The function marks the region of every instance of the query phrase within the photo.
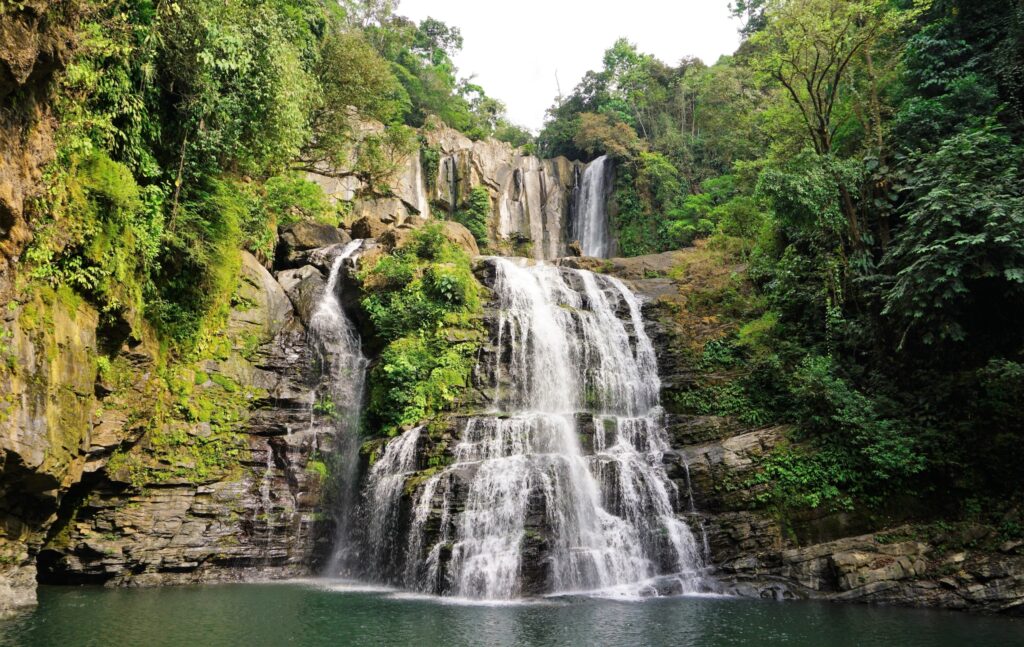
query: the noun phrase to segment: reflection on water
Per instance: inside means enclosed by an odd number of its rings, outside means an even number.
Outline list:
[[[1024,618],[991,618],[958,613],[807,602],[776,603],[717,597],[664,598],[635,602],[580,597],[543,599],[518,603],[472,604],[338,582],[312,580],[279,584],[206,586],[154,589],[41,588],[39,607],[0,625],[0,646],[120,646],[391,645],[445,646],[454,645],[703,645],[882,646],[928,647],[1024,645]]]

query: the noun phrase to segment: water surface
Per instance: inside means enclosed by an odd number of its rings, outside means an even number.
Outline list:
[[[40,587],[39,607],[0,625],[0,645],[25,647],[230,646],[294,645],[307,646],[378,645],[456,646],[473,645],[731,646],[736,645],[953,647],[969,645],[973,647],[1024,645],[1024,619],[976,616],[963,613],[810,602],[770,602],[731,598],[683,597],[630,602],[590,598],[559,598],[524,604],[489,605],[461,603],[382,590],[359,589],[313,581],[281,584],[251,584],[135,589]]]

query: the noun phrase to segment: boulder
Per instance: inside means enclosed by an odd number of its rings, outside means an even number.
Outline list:
[[[354,222],[351,228],[352,237],[358,239],[376,239],[381,237],[391,228],[388,224],[384,222],[376,215],[375,214],[365,215]]]
[[[449,241],[466,251],[472,257],[479,256],[480,252],[475,237],[466,227],[459,223],[452,221],[443,221],[442,224],[443,233]]]
[[[400,228],[388,231],[380,237],[379,242],[382,248],[388,251],[401,247],[411,238],[415,230],[411,228]]]
[[[309,251],[337,244],[343,244],[348,242],[352,239],[343,231],[331,225],[306,221],[302,221],[297,223],[283,227],[280,231],[280,239],[277,250],[277,265],[281,268],[292,268],[304,265]]]
[[[355,201],[353,213],[357,220],[366,218],[377,221],[388,226],[398,226],[405,222],[409,215],[409,211],[402,199],[394,198],[370,198]],[[356,238],[365,237],[356,235]]]
[[[285,270],[278,273],[277,279],[294,308],[303,324],[307,326],[327,283],[324,276],[317,268],[307,265],[297,269]]]
[[[279,333],[291,318],[292,306],[283,289],[274,278],[257,260],[252,254],[242,251],[242,264],[241,279],[235,299],[236,303],[230,314],[229,329],[234,336],[256,335],[261,342],[269,341]]]
[[[480,252],[475,238],[469,230],[461,224],[453,221],[439,221],[444,236],[451,242],[465,251],[472,257],[480,256]],[[379,240],[381,246],[386,252],[403,246],[413,235],[415,228],[408,226],[404,226],[395,229],[389,230],[382,235]]]

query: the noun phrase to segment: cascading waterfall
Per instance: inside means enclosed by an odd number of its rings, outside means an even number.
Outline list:
[[[528,594],[625,588],[639,594],[653,576],[672,574],[679,590],[692,590],[697,586],[702,557],[688,526],[676,516],[679,494],[661,466],[667,443],[660,421],[659,381],[654,350],[644,329],[639,300],[617,279],[582,271],[496,258],[493,290],[497,303],[495,391],[492,413],[465,418],[448,466],[435,470],[413,490],[409,511],[400,511],[402,491],[418,468],[415,449],[425,435],[418,427],[393,440],[372,470],[366,492],[372,525],[367,535],[379,558],[372,574],[421,591],[487,599],[506,599]],[[405,541],[397,540],[399,516],[408,516]]]
[[[577,184],[575,195],[573,236],[579,241],[583,256],[606,258],[613,252],[607,213],[606,174],[607,156],[600,156],[588,164]]]
[[[368,362],[362,352],[360,338],[352,323],[344,313],[339,297],[339,280],[346,266],[354,267],[360,251],[366,245],[366,241],[358,239],[345,244],[340,250],[327,249],[334,257],[326,286],[310,321],[308,337],[314,351],[322,381],[316,395],[318,401],[312,404],[313,420],[325,419],[335,427],[334,476],[336,504],[336,534],[335,549],[328,566],[328,573],[335,574],[349,570],[354,544],[352,540],[352,511],[356,508],[358,472],[358,450],[359,446],[358,425],[362,405],[366,371]]]

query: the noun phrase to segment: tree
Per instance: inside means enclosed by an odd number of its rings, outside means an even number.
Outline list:
[[[401,123],[410,109],[408,96],[392,72],[389,64],[366,41],[359,31],[345,31],[328,34],[323,41],[316,71],[321,93],[320,100],[313,110],[311,117],[313,136],[301,154],[301,163],[309,169],[321,161],[338,166],[344,165],[351,149],[353,120],[357,116],[350,113],[354,107],[359,117],[375,119],[389,125]]]
[[[340,0],[349,24],[353,27],[364,29],[376,25],[384,25],[394,16],[399,4],[399,0]]]
[[[1024,151],[1011,143],[1004,130],[991,124],[949,138],[934,152],[911,157],[907,189],[909,196],[902,210],[903,226],[883,264],[894,276],[883,296],[885,316],[900,327],[903,342],[913,332],[926,344],[969,341],[1018,348],[1022,341],[1019,323],[1024,301],[1024,186],[1018,165]]]
[[[574,137],[574,142],[577,147],[592,156],[603,153],[622,159],[631,159],[646,148],[644,144],[632,128],[623,123],[615,121],[610,116],[591,113],[584,113],[580,116],[578,129]]]
[[[768,75],[781,85],[801,114],[814,150],[821,155],[831,154],[838,124],[836,110],[840,103],[846,82],[859,54],[873,47],[881,38],[894,33],[917,15],[918,11],[899,11],[887,0],[768,0],[765,10],[767,21],[763,29],[750,38],[757,51],[752,60],[752,66]]]
[[[867,66],[872,66],[871,51],[881,39],[894,34],[920,14],[925,2],[917,1],[913,10],[901,10],[887,0],[767,0],[765,4],[765,26],[749,39],[758,52],[752,59],[753,66],[780,84],[799,112],[815,152],[823,157],[832,154],[836,132],[847,115],[837,115],[837,109],[842,107],[853,69],[862,55]],[[861,227],[853,198],[844,185],[839,184],[843,212],[847,218],[849,243],[856,249],[863,246]],[[871,115],[878,112],[877,107],[871,107]],[[877,102],[877,91],[871,95]]]

